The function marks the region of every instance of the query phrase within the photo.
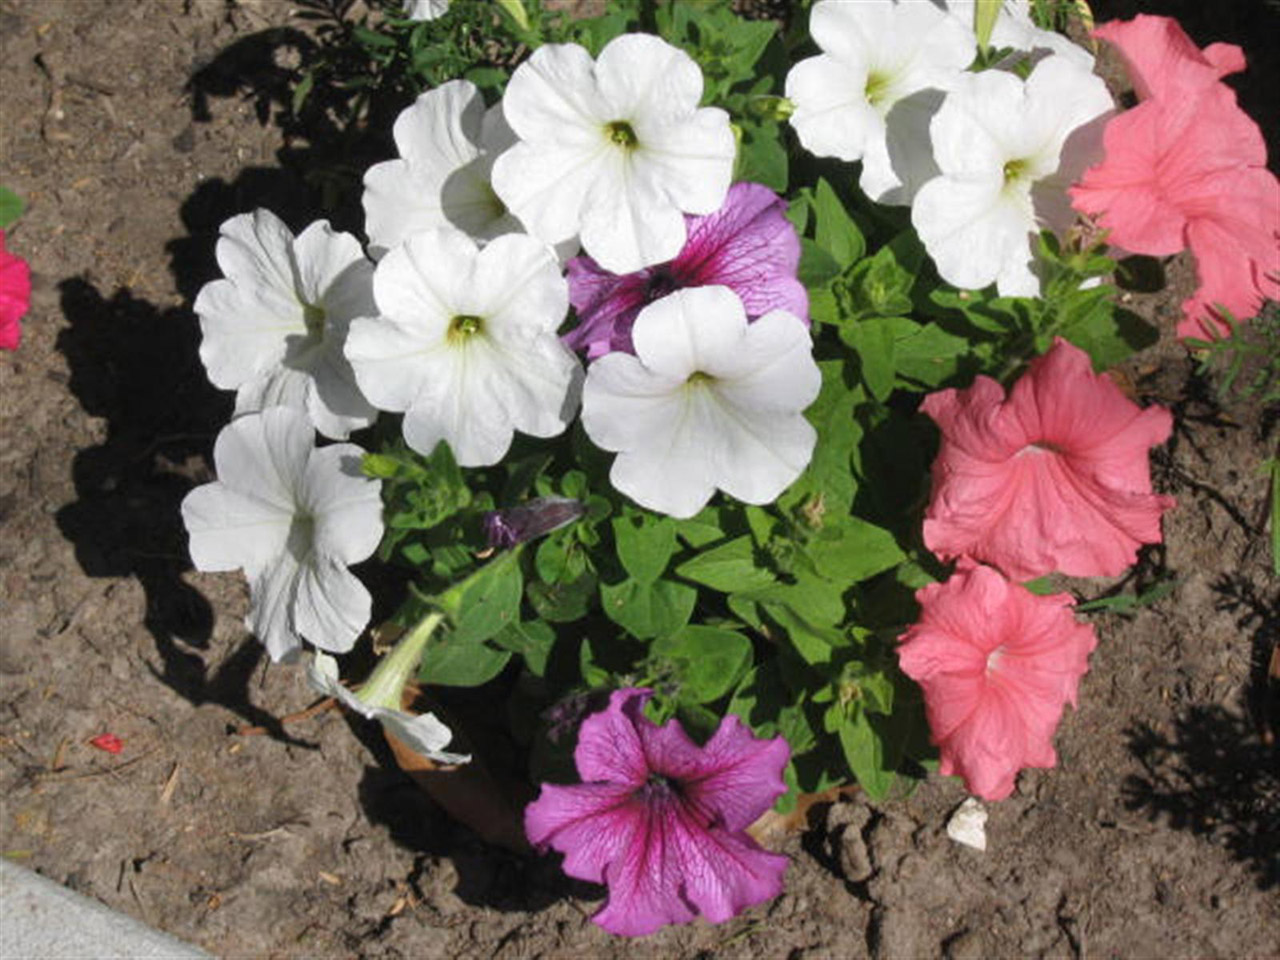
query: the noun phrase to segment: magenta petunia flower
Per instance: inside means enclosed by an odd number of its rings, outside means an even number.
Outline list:
[[[1077,622],[1069,609],[1075,602],[1069,594],[1037,596],[990,568],[963,557],[946,583],[928,585],[916,593],[922,608],[920,619],[900,637],[899,659],[902,670],[923,687],[931,740],[940,748],[940,774],[962,776],[970,793],[987,800],[1002,800],[1012,792],[1016,773],[1023,767],[1053,767],[1058,759],[1051,743],[1065,703],[1076,704],[1079,680],[1088,669],[1087,658],[1098,642],[1093,626]]]
[[[532,844],[564,852],[563,870],[572,877],[608,885],[609,899],[593,921],[614,935],[644,936],[669,923],[685,923],[699,914],[714,922],[724,922],[745,908],[779,895],[788,858],[761,850],[745,831],[785,790],[781,775],[790,755],[785,739],[758,740],[735,716],[727,716],[703,748],[694,744],[675,720],[659,727],[642,715],[651,691],[627,688],[612,693],[608,708],[587,718],[581,726],[574,758],[583,784],[570,786],[543,785],[539,798],[525,810],[526,834]]]
[[[715,285],[729,286],[740,298],[752,320],[779,308],[808,322],[808,294],[796,276],[801,247],[795,228],[785,219],[786,203],[765,186],[747,182],[733,183],[721,209],[707,216],[686,216],[687,241],[675,260],[624,275],[611,274],[586,255],[571,260],[567,266],[571,301],[580,323],[562,339],[572,350],[585,351],[591,359],[613,351],[634,353],[630,335],[632,324],[642,307],[679,289]]]
[[[1234,92],[1218,79],[1245,68],[1244,56],[1238,47],[1217,43],[1200,51],[1173,19],[1140,15],[1132,21],[1107,23],[1093,33],[1120,49],[1142,103],[1110,120],[1104,132],[1105,161],[1089,169],[1071,193],[1075,209],[1097,217],[1114,245],[1136,253],[1166,257],[1188,247],[1195,256],[1200,286],[1183,305],[1184,318],[1178,327],[1178,337],[1230,333],[1220,312],[1223,307],[1239,320],[1255,315],[1264,299],[1280,296],[1280,184],[1266,166],[1266,147],[1258,127],[1238,106]]]
[[[1055,570],[1074,576],[1117,576],[1135,561],[1138,545],[1161,542],[1160,517],[1176,501],[1151,491],[1147,449],[1167,440],[1173,423],[1169,411],[1157,406],[1141,409],[1107,378],[1093,373],[1088,354],[1059,338],[1047,354],[1034,360],[1007,397],[1001,385],[982,375],[966,390],[948,389],[928,395],[921,407],[939,426],[943,440],[932,468],[933,488],[922,531],[929,550],[946,560],[966,555],[993,565],[1015,580],[1031,579]]]
[[[29,310],[31,286],[29,265],[25,260],[6,251],[4,230],[0,230],[0,349],[17,350],[21,336],[20,320]]]

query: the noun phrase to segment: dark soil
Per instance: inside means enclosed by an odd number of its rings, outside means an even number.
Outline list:
[[[553,862],[492,849],[440,814],[394,766],[376,731],[332,713],[285,726],[277,719],[312,702],[299,669],[272,666],[241,624],[248,596],[239,577],[191,572],[177,505],[190,486],[209,479],[211,442],[230,411],[229,397],[208,387],[196,353],[198,328],[189,306],[200,285],[217,274],[212,252],[218,224],[237,212],[270,205],[299,227],[318,210],[280,129],[268,94],[291,62],[290,6],[271,0],[0,0],[0,180],[30,202],[8,245],[33,264],[34,298],[20,351],[0,360],[0,853],[218,955],[503,956],[1089,956],[1234,957],[1275,953],[1280,934],[1280,769],[1259,731],[1277,726],[1265,664],[1277,639],[1280,587],[1270,568],[1266,482],[1257,465],[1276,450],[1277,412],[1245,398],[1221,398],[1170,336],[1191,265],[1175,259],[1166,291],[1134,296],[1133,306],[1162,325],[1163,342],[1127,367],[1136,395],[1177,411],[1176,435],[1153,459],[1156,486],[1180,500],[1165,522],[1166,545],[1150,549],[1128,581],[1070,583],[1085,598],[1177,579],[1173,593],[1126,614],[1094,614],[1102,641],[1058,737],[1059,769],[1023,773],[1014,798],[989,806],[989,849],[983,854],[948,841],[943,825],[965,794],[959,782],[933,778],[908,798],[873,807],[857,800],[815,810],[810,830],[784,844],[793,861],[786,895],[720,927],[699,923],[633,942],[612,939],[588,922],[602,891],[564,880]],[[95,750],[88,739],[110,730],[126,741],[119,756]],[[220,72],[234,43],[247,73]],[[235,734],[246,723],[266,727],[264,735]]]

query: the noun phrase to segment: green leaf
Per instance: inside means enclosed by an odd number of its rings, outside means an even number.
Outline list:
[[[587,570],[573,581],[550,584],[543,582],[531,582],[526,591],[527,598],[541,619],[551,622],[568,622],[580,619],[587,614],[596,593],[597,578],[593,572]]]
[[[612,525],[619,559],[627,573],[635,580],[646,583],[650,583],[660,578],[676,548],[676,525],[672,518],[655,516],[646,512],[630,516],[621,516],[613,518]]]
[[[768,571],[760,568],[755,559],[755,549],[750,535],[744,535],[712,549],[699,554],[678,566],[675,571],[681,577],[726,593],[730,593],[760,589],[774,583],[775,577]]]
[[[787,510],[809,498],[819,504],[824,515],[846,514],[852,505],[857,486],[852,467],[852,454],[862,436],[862,427],[854,416],[854,408],[865,396],[861,386],[850,387],[845,383],[846,367],[842,360],[825,360],[818,363],[823,376],[819,397],[805,412],[806,417],[818,432],[818,440],[808,466],[795,483],[780,497],[779,505]]]
[[[742,123],[734,180],[760,183],[779,193],[785,192],[788,184],[788,157],[777,122]]]
[[[598,665],[588,638],[583,638],[579,653],[579,667],[583,680],[589,688],[600,688],[608,686],[611,678],[609,672]]]
[[[293,90],[291,101],[291,113],[295,118],[299,115],[314,85],[315,76],[313,70],[307,70]],[[0,229],[8,224],[0,222]],[[0,213],[0,221],[3,221],[3,213]]]
[[[1049,595],[1058,592],[1059,588],[1055,584],[1051,576],[1046,575],[1035,579],[1023,582],[1022,586],[1034,595],[1041,596]]]
[[[720,508],[708,506],[692,518],[676,521],[676,534],[693,549],[700,549],[725,537],[720,515]]]
[[[22,198],[7,188],[0,186],[0,229],[6,229],[21,216],[25,208],[25,204]]]
[[[822,287],[840,274],[841,267],[834,257],[810,238],[801,238],[801,257],[797,273],[798,278],[806,287],[813,288]]]
[[[689,586],[666,580],[647,583],[629,579],[617,585],[602,584],[600,588],[602,609],[609,618],[638,639],[647,639],[673,633],[689,622],[697,597],[697,591]]]
[[[551,584],[574,581],[583,571],[583,558],[576,539],[572,534],[558,532],[540,542],[535,552],[535,570],[538,576],[544,583]],[[571,562],[571,556],[576,556],[577,562]]]
[[[906,556],[890,532],[855,516],[845,516],[835,523],[825,526],[807,545],[807,552],[819,573],[834,582],[851,584],[868,578],[891,568],[901,562]]]
[[[388,48],[393,48],[397,46],[397,41],[393,38],[364,27],[356,26],[354,30],[354,36],[359,42],[367,47]]]
[[[1057,333],[1089,354],[1095,370],[1100,371],[1116,366],[1134,353],[1153,345],[1159,340],[1159,333],[1156,328],[1128,310],[1116,307],[1106,299],[1090,311],[1059,328]]]
[[[697,625],[687,626],[675,633],[658,639],[651,646],[652,655],[670,660],[676,665],[681,699],[698,703],[709,703],[727,694],[738,682],[750,664],[752,652],[750,640],[735,631]]]
[[[784,604],[809,623],[817,627],[833,627],[844,619],[846,611],[842,595],[846,584],[832,581],[805,571],[799,571],[792,583],[774,583],[762,589],[753,590],[746,594],[746,598],[765,604]],[[840,636],[838,632],[833,635],[838,643]]]
[[[453,643],[479,643],[492,637],[519,620],[519,609],[523,591],[523,577],[518,563],[494,561],[477,571],[462,594],[455,613],[450,614],[456,626],[450,638]]]
[[[912,309],[911,291],[915,280],[914,273],[900,263],[894,245],[884,245],[871,257],[856,264],[839,286],[843,287],[848,299],[848,319],[863,319],[873,317],[893,317],[910,313]]]
[[[531,621],[523,623],[515,622],[510,624],[493,638],[495,643],[505,649],[522,656],[530,671],[535,675],[541,677],[545,672],[547,661],[556,639],[555,631],[547,624],[541,621]]]
[[[499,68],[483,66],[475,66],[465,71],[464,78],[475,85],[478,89],[496,91],[501,90],[508,77],[507,72]]]
[[[894,780],[896,763],[890,768],[882,740],[865,710],[855,709],[838,730],[838,736],[845,758],[858,782],[871,799],[879,799],[886,795]]]
[[[893,388],[896,380],[895,353],[895,342],[892,328],[880,319],[872,318],[861,321],[842,325],[839,330],[840,339],[854,350],[858,358],[861,377],[868,390],[874,398],[882,402],[887,399]]]
[[[530,25],[527,13],[521,0],[496,0],[497,4],[504,13],[511,18],[521,30],[528,30]]]
[[[766,610],[784,631],[792,647],[807,664],[814,665],[831,663],[835,649],[843,639],[838,632],[829,627],[815,626],[786,603],[765,603]]]
[[[469,687],[478,686],[487,682],[498,675],[510,660],[512,653],[507,650],[495,650],[481,643],[458,643],[453,635],[448,635],[439,642],[429,644],[424,654],[418,675],[421,682],[435,685]]]
[[[866,242],[862,232],[847,211],[834,190],[825,179],[820,178],[816,186],[813,203],[816,219],[816,243],[829,254],[841,270],[849,267],[865,255]]]
[[[933,322],[921,325],[908,320],[895,326],[894,361],[900,384],[904,378],[930,388],[936,387],[956,374],[959,359],[968,353],[971,345],[967,339],[947,332]]]

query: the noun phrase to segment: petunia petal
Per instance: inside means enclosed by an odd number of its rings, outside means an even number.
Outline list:
[[[300,564],[291,606],[291,620],[294,630],[320,649],[336,653],[348,652],[370,621],[372,609],[372,599],[367,589],[342,563],[320,555],[312,555]]]
[[[266,565],[284,548],[293,515],[277,505],[244,493],[237,492],[220,483],[211,483],[196,488],[184,497],[181,508],[184,524],[189,534],[189,549],[195,568],[204,571],[227,571],[239,568],[254,572]]]
[[[301,573],[300,564],[288,550],[284,550],[259,572],[249,572],[250,606],[244,624],[266,647],[273,661],[279,662],[291,659],[301,648],[301,638],[293,620],[292,611]]]
[[[351,564],[367,559],[377,547],[383,535],[382,506],[379,481],[362,475],[360,468],[361,448],[352,444],[334,444],[312,451],[299,496],[303,508],[314,518],[314,549],[320,556]]]

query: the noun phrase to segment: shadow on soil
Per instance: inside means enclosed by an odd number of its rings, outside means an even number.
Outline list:
[[[448,816],[401,771],[375,725],[363,724],[351,730],[381,763],[367,768],[358,786],[359,800],[371,823],[384,825],[397,843],[418,854],[417,867],[409,882],[416,884],[416,874],[422,874],[429,859],[448,858],[458,875],[451,892],[466,904],[509,912],[537,912],[566,897],[589,901],[601,897],[602,888],[570,879],[559,868],[560,856],[535,856],[518,854],[484,842],[477,834]],[[418,889],[414,892],[421,897],[428,892]]]
[[[76,455],[72,469],[77,500],[57,512],[58,529],[74,544],[80,567],[91,577],[137,577],[146,594],[145,624],[154,639],[160,663],[149,665],[155,677],[194,704],[218,702],[252,723],[268,727],[276,736],[285,736],[275,719],[250,704],[247,694],[250,679],[262,660],[262,647],[250,638],[211,668],[206,662],[214,616],[208,601],[180,578],[191,567],[179,508],[182,498],[196,484],[210,480],[209,453],[216,430],[231,414],[230,398],[209,385],[197,355],[198,329],[192,314],[180,308],[161,309],[120,289],[107,299],[84,278],[69,278],[60,284],[62,309],[69,325],[57,339],[71,371],[70,389],[87,413],[107,420],[107,440]]]
[[[1254,872],[1260,889],[1270,889],[1280,883],[1280,758],[1274,748],[1260,743],[1250,720],[1216,705],[1192,707],[1175,721],[1173,736],[1165,736],[1146,724],[1129,729],[1130,748],[1143,766],[1144,774],[1129,777],[1123,788],[1128,809],[1145,811],[1152,820],[1165,820],[1175,829],[1189,830],[1223,846]]]

